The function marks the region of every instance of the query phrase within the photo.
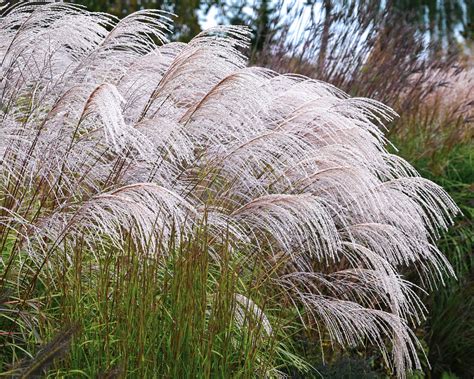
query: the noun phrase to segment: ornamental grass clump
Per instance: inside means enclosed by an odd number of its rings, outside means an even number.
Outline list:
[[[321,342],[329,340],[334,346],[354,347],[366,343],[376,347],[387,364],[401,378],[410,370],[420,368],[418,342],[411,328],[424,317],[424,308],[417,295],[421,290],[402,277],[407,267],[414,267],[428,290],[453,271],[434,243],[441,229],[447,229],[459,209],[442,188],[420,176],[406,161],[387,152],[382,126],[396,116],[390,108],[370,99],[352,98],[329,84],[294,75],[283,75],[261,68],[249,68],[242,52],[249,44],[249,32],[240,26],[217,27],[203,32],[187,44],[166,41],[171,19],[161,11],[143,10],[119,20],[107,14],[89,12],[77,6],[55,3],[32,5],[25,3],[4,9],[0,22],[0,117],[0,245],[2,249],[2,289],[17,281],[22,310],[30,305],[25,299],[44,285],[59,292],[67,286],[85,302],[84,283],[102,283],[106,290],[99,294],[102,316],[128,304],[131,312],[149,300],[147,311],[177,320],[200,304],[197,294],[189,307],[176,307],[179,297],[164,299],[145,291],[148,277],[163,286],[162,292],[179,290],[174,270],[187,279],[211,275],[214,283],[203,287],[201,318],[211,331],[214,304],[233,311],[233,328],[257,323],[260,337],[247,337],[258,345],[270,345],[265,339],[275,334],[279,320],[266,315],[264,311],[285,304],[306,328],[314,327]],[[168,359],[179,367],[180,347],[190,355],[198,353],[190,345],[163,337],[160,343],[175,352]],[[133,272],[151,272],[134,277],[148,297],[123,300]],[[234,256],[240,267],[231,275],[238,284],[219,284],[219,275],[226,275]],[[244,277],[248,294],[236,292],[218,301],[209,301],[213,291],[241,290]],[[279,371],[257,353],[254,365],[270,376]],[[203,250],[211,263],[181,266],[184,258],[201,256]],[[219,339],[226,356],[240,344],[233,338]],[[66,300],[55,304],[68,317],[68,311],[87,312],[76,303],[76,309]],[[84,270],[61,282],[61,276],[70,266]],[[146,314],[137,314],[129,333],[133,333]],[[273,305],[264,307],[265,294],[271,294]],[[202,327],[192,320],[188,332]],[[198,351],[216,351],[208,345]],[[149,337],[133,334],[137,341]],[[262,268],[253,278],[255,267]],[[22,268],[29,261],[30,271]]]

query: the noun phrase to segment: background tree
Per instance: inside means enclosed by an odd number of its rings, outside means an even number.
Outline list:
[[[245,24],[251,28],[254,36],[252,42],[252,59],[263,47],[264,41],[273,37],[280,17],[286,12],[285,7],[297,5],[305,7],[312,17],[324,20],[324,28],[319,32],[323,34],[322,42],[326,41],[332,24],[337,14],[346,13],[350,14],[354,12],[362,17],[366,14],[365,9],[377,7],[380,11],[401,13],[409,17],[409,22],[416,26],[420,32],[426,33],[432,45],[437,49],[441,48],[447,51],[454,51],[458,46],[458,40],[460,36],[466,39],[473,39],[473,33],[474,7],[471,0],[389,0],[388,2],[351,0],[307,0],[303,3],[279,0],[69,0],[72,2],[85,5],[90,10],[106,12],[122,17],[137,10],[149,8],[166,10],[177,15],[174,38],[183,41],[187,41],[201,30],[199,15],[208,15],[211,8],[215,7],[217,11],[216,21],[220,24]],[[322,45],[321,54],[318,60],[318,66],[323,68],[326,57],[326,51]]]
[[[214,6],[217,10],[217,20],[219,24],[242,25],[246,25],[252,30],[251,57],[251,62],[255,61],[256,57],[264,48],[269,46],[278,29],[278,24],[280,16],[279,12],[283,6],[283,1],[261,0],[211,0],[206,2],[205,7],[203,7],[204,13],[208,14],[210,9]]]
[[[446,50],[451,51],[457,47],[457,38],[459,34],[464,34],[464,38],[472,38],[472,24],[474,13],[474,8],[472,0],[392,0],[390,3],[394,9],[411,15],[412,23],[428,34],[431,43],[438,48],[442,48]],[[469,32],[470,28],[471,34]]]
[[[186,42],[201,31],[198,14],[203,2],[202,0],[71,0],[71,2],[84,5],[90,10],[94,11],[110,13],[118,17],[122,17],[141,9],[160,9],[165,10],[178,16],[174,21],[174,29],[173,38],[177,40]]]

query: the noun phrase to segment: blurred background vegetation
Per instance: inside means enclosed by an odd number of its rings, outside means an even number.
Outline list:
[[[349,10],[356,2],[358,6],[378,7],[381,13],[389,13],[395,11],[410,15],[411,22],[423,31],[428,31],[432,41],[445,47],[457,43],[457,34],[463,34],[466,39],[472,39],[474,31],[473,23],[474,17],[474,8],[471,0],[396,0],[378,1],[368,0],[364,1],[338,0],[190,0],[70,0],[73,2],[85,5],[90,10],[106,12],[122,17],[139,9],[153,8],[166,10],[177,15],[176,29],[179,33],[177,39],[188,40],[196,34],[202,27],[206,18],[210,16],[220,23],[247,24],[255,30],[261,32],[275,21],[285,8],[291,9],[300,7],[313,10],[319,9],[328,14],[337,8],[342,6]]]
[[[424,299],[428,310],[428,318],[415,330],[425,350],[424,369],[418,377],[437,378],[474,378],[474,235],[473,228],[474,206],[474,150],[473,141],[474,119],[474,2],[470,0],[394,0],[390,1],[324,0],[139,0],[120,1],[98,0],[75,0],[90,10],[112,13],[119,18],[143,8],[158,8],[176,14],[175,29],[169,38],[186,42],[207,26],[215,24],[246,24],[253,30],[254,36],[250,52],[251,64],[264,66],[280,72],[294,72],[332,83],[351,95],[375,98],[393,107],[401,116],[388,127],[388,137],[398,149],[398,153],[413,164],[421,174],[442,185],[455,200],[463,212],[449,232],[439,241],[439,246],[453,265],[457,275]],[[331,378],[372,378],[384,376],[376,350],[363,350],[326,353],[326,365],[320,365],[321,347],[302,331],[295,339],[295,349],[324,375]],[[296,371],[287,374],[294,378],[307,377]]]

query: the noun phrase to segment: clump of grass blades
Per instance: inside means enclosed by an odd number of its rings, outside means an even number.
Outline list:
[[[457,218],[454,226],[440,238],[437,244],[452,264],[457,277],[449,279],[446,286],[438,289],[424,299],[428,309],[428,318],[421,330],[421,336],[425,342],[429,364],[423,369],[438,377],[447,372],[455,373],[458,377],[468,377],[474,375],[471,358],[474,353],[474,301],[472,296],[474,287],[473,279],[474,265],[474,238],[473,227],[474,209],[472,201],[472,184],[474,180],[472,141],[459,142],[457,146],[448,151],[441,149],[434,154],[426,156],[412,155],[413,144],[420,144],[420,138],[415,138],[400,143],[400,153],[415,164],[419,171],[445,188],[460,206],[463,214]],[[423,139],[424,133],[424,127],[417,128]],[[447,125],[443,128],[450,128],[453,126]]]
[[[256,303],[271,304],[271,293],[267,299],[263,299],[262,280],[256,268],[252,273],[252,279],[243,276],[237,259],[230,256],[229,247],[223,240],[222,248],[217,251],[219,264],[210,260],[205,232],[198,231],[191,240],[182,241],[178,246],[168,246],[170,254],[157,259],[147,258],[131,249],[118,257],[116,251],[103,253],[97,267],[84,268],[78,273],[78,267],[74,266],[64,274],[69,287],[62,290],[61,303],[57,304],[57,312],[64,312],[63,317],[81,321],[84,332],[81,337],[72,347],[70,362],[66,362],[66,372],[83,372],[89,376],[100,375],[104,369],[118,368],[123,372],[140,378],[156,375],[171,377],[227,377],[233,375],[248,377],[255,375],[276,374],[277,365],[290,362],[303,370],[309,368],[302,361],[288,353],[284,346],[286,325],[270,324],[271,308]],[[81,253],[80,262],[80,266],[84,266],[84,257]],[[247,288],[246,284],[252,282],[256,288]],[[82,277],[94,279],[85,281]]]
[[[420,322],[425,312],[414,285],[399,275],[406,266],[415,266],[423,286],[432,287],[453,270],[434,243],[459,209],[442,188],[420,176],[406,161],[387,152],[381,125],[395,116],[391,109],[373,100],[352,98],[332,86],[306,78],[247,66],[241,51],[249,43],[249,32],[241,27],[216,27],[195,37],[189,44],[166,42],[170,18],[160,11],[140,11],[119,21],[109,15],[93,13],[69,4],[40,5],[22,4],[4,9],[1,26],[0,222],[3,269],[1,291],[18,282],[18,316],[36,293],[44,294],[40,311],[48,313],[29,328],[41,332],[22,342],[12,342],[11,335],[19,326],[16,317],[2,343],[14,349],[9,362],[15,364],[17,351],[49,334],[62,322],[82,322],[82,334],[73,341],[70,356],[58,373],[96,375],[103,371],[142,375],[159,372],[165,375],[274,375],[292,365],[304,370],[310,368],[293,354],[286,336],[294,332],[294,320],[312,330],[321,345],[352,347],[365,343],[376,347],[391,371],[400,377],[420,365],[417,340],[409,327]]]
[[[277,375],[280,368],[290,365],[305,373],[311,367],[292,353],[290,337],[297,325],[286,318],[279,317],[283,312],[276,307],[275,294],[268,291],[268,281],[272,278],[255,259],[249,268],[246,256],[229,251],[231,247],[225,235],[219,244],[214,241],[214,261],[209,253],[206,226],[193,230],[192,237],[171,239],[166,247],[167,254],[151,257],[136,249],[130,239],[122,251],[104,246],[93,254],[82,245],[74,246],[64,243],[64,251],[72,261],[54,260],[56,266],[50,268],[41,285],[35,292],[43,293],[46,287],[48,295],[40,306],[48,312],[31,326],[35,334],[22,342],[15,338],[5,338],[4,343],[13,353],[6,352],[4,361],[6,373],[19,374],[48,367],[53,359],[65,357],[48,371],[49,375],[95,377],[111,373],[141,377],[155,376],[180,377],[212,377]],[[63,348],[51,349],[47,346],[55,346],[56,334],[63,339],[62,333],[57,333],[58,325],[76,323],[78,331],[66,355]],[[38,354],[28,354],[29,360],[23,358],[22,350],[36,351],[34,341],[41,345],[53,338]],[[32,281],[38,273],[32,270],[27,281]],[[4,325],[5,330],[17,330],[10,325]],[[15,363],[7,365],[9,357]],[[48,365],[42,365],[46,357]],[[32,313],[25,310],[24,315]]]

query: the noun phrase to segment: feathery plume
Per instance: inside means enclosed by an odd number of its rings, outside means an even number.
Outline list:
[[[0,237],[11,231],[21,239],[22,245],[37,262],[68,253],[67,247],[81,242],[100,255],[100,245],[119,249],[131,240],[137,249],[149,255],[166,252],[167,241],[193,233],[193,226],[205,219],[216,241],[227,233],[235,250],[241,246],[266,260],[270,266],[284,257],[286,263],[273,270],[273,282],[298,310],[303,306],[307,314],[334,343],[351,346],[367,341],[378,347],[400,377],[421,365],[417,357],[417,342],[409,326],[423,317],[424,310],[413,285],[402,277],[402,267],[414,266],[427,285],[433,285],[452,269],[434,244],[440,229],[446,229],[460,210],[442,188],[420,177],[408,163],[388,152],[381,126],[395,117],[393,110],[370,99],[353,99],[329,84],[294,75],[282,75],[260,68],[247,68],[241,49],[249,44],[249,31],[242,27],[218,27],[201,33],[189,43],[167,43],[166,34],[170,26],[169,15],[158,11],[141,11],[120,20],[69,4],[48,3],[41,5],[22,4],[4,9],[0,22]],[[237,320],[242,321],[248,311],[262,321],[265,332],[272,333],[271,323],[252,300],[237,294]]]

